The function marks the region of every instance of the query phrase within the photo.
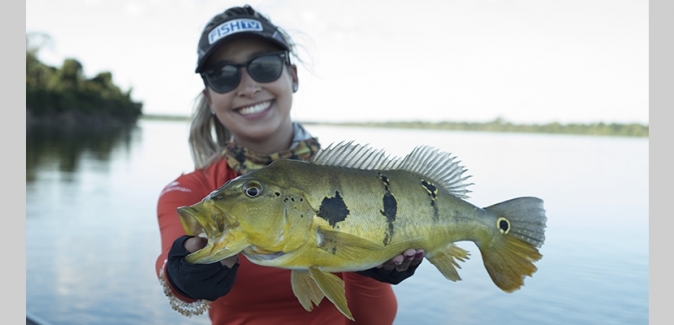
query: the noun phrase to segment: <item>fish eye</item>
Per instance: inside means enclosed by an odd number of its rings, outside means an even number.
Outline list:
[[[260,184],[253,182],[244,185],[243,190],[247,197],[253,198],[259,196],[262,192],[262,188]]]

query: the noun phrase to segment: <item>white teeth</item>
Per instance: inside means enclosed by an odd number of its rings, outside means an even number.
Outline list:
[[[248,115],[257,113],[261,112],[265,110],[270,106],[271,102],[272,101],[266,101],[252,106],[239,109],[239,113],[243,115]]]

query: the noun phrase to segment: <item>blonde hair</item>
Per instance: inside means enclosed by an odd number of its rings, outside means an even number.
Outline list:
[[[196,169],[204,168],[215,162],[221,155],[221,150],[231,138],[231,133],[217,118],[212,112],[206,96],[202,92],[195,98],[194,110],[191,119],[189,137],[189,143],[192,156]]]

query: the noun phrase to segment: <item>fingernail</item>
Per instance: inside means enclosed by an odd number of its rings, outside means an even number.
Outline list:
[[[424,256],[424,252],[422,251],[423,252],[419,252],[414,255],[414,258],[419,259],[423,257]]]
[[[402,261],[397,260],[393,262],[395,263],[393,264],[397,265],[401,265],[402,263]]]

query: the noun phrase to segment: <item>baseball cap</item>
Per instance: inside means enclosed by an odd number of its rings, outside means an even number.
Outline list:
[[[206,61],[214,53],[216,49],[225,44],[234,40],[253,37],[269,41],[287,51],[291,48],[277,27],[270,23],[252,15],[245,15],[225,16],[225,14],[221,14],[212,19],[208,26],[215,26],[204,30],[198,44],[198,57],[197,66],[195,72],[198,73],[203,69]]]

